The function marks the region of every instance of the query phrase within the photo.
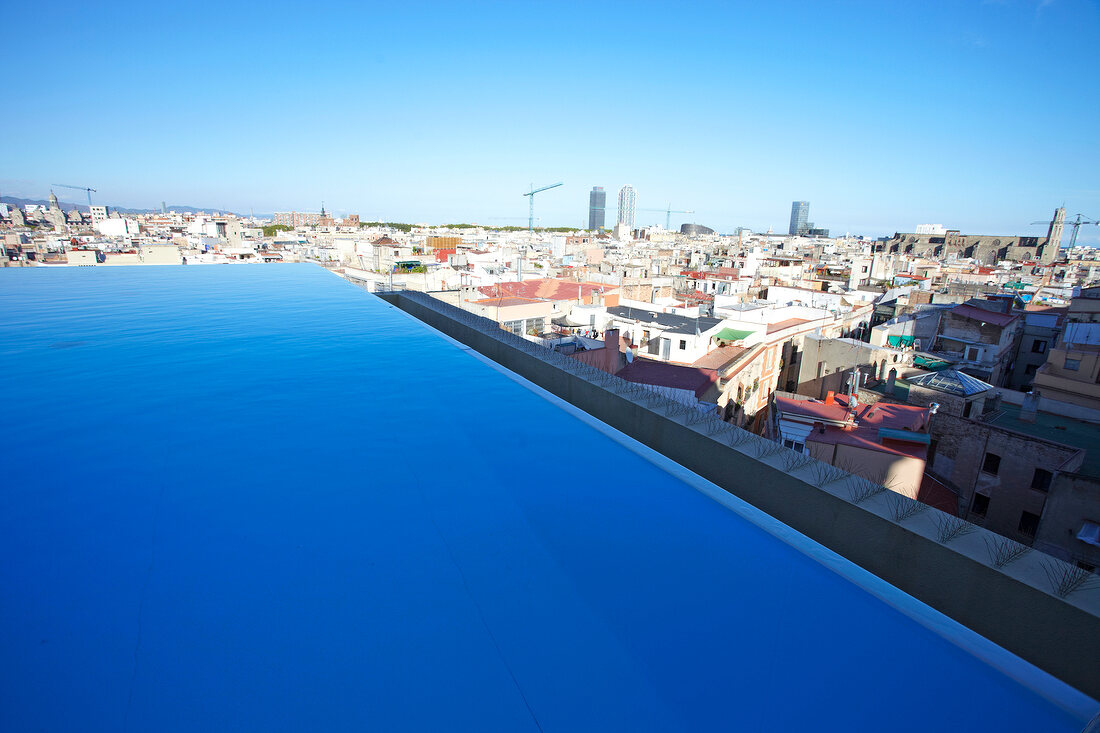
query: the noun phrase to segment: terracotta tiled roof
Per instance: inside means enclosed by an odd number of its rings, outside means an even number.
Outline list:
[[[501,294],[529,298],[558,301],[590,297],[599,290],[606,294],[618,290],[615,286],[599,283],[593,283],[545,278],[518,282],[509,282],[480,287],[479,290],[485,295],[491,297]]]
[[[701,397],[718,378],[717,373],[713,370],[677,365],[636,357],[633,362],[618,372],[617,376],[632,382],[693,391],[697,398]]]
[[[544,302],[536,299],[506,296],[481,299],[472,302],[477,305],[481,305],[497,307],[506,307]]]
[[[791,327],[810,322],[809,320],[805,319],[789,319],[771,324],[768,325],[767,332],[769,334],[783,330]]]
[[[751,349],[750,348],[733,346],[727,346],[713,350],[693,363],[691,367],[702,369],[713,369],[717,370],[735,361]]]

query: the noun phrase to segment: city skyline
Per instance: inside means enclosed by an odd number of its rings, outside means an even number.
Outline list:
[[[592,10],[593,21],[618,29],[594,41],[577,34],[571,17],[550,8],[476,9],[441,6],[360,9],[340,7],[303,16],[284,5],[258,15],[232,5],[180,17],[167,9],[122,3],[103,10],[71,3],[11,9],[14,35],[3,56],[14,76],[28,81],[27,104],[0,123],[7,144],[0,194],[45,199],[56,180],[96,188],[95,203],[155,209],[166,199],[243,212],[316,209],[323,198],[331,211],[408,222],[500,221],[525,215],[524,189],[531,180],[564,180],[562,191],[539,201],[540,225],[581,227],[586,221],[585,194],[596,184],[612,190],[629,180],[638,192],[637,207],[692,209],[689,220],[726,232],[738,226],[783,232],[794,198],[813,201],[818,227],[879,237],[933,222],[966,231],[1039,234],[1054,208],[1100,217],[1100,192],[1093,175],[1100,162],[1094,129],[1100,105],[1094,96],[1073,93],[1093,80],[1090,44],[1100,26],[1100,10],[1086,1],[935,3],[907,9],[859,3],[839,8],[804,4],[795,9],[698,5],[670,14],[655,5],[636,4],[628,15],[611,5]],[[632,70],[591,114],[566,113],[580,72],[617,56]],[[737,28],[736,45],[684,43],[700,27]],[[126,40],[121,51],[108,53],[100,40],[107,30]],[[1080,232],[1080,243],[1100,244],[1100,232],[1093,226]],[[487,114],[468,114],[474,87]],[[637,224],[663,224],[663,215],[639,213]],[[304,59],[284,53],[290,45],[315,49]],[[374,43],[372,29],[386,29],[386,44]],[[52,83],[65,83],[65,95],[46,92]],[[788,91],[796,82],[802,93],[793,105]],[[637,115],[636,103],[648,105],[654,114]],[[86,204],[75,191],[60,199]]]

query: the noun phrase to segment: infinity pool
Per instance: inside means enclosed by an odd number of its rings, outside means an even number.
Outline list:
[[[0,422],[7,449],[0,495],[0,729],[6,731],[376,731],[965,730],[1080,731],[1098,705],[732,498],[715,500],[713,486],[572,409],[330,273],[310,265],[0,269],[0,365],[6,378]]]

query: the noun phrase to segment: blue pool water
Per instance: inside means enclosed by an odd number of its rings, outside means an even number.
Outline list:
[[[0,502],[0,729],[7,731],[302,731],[978,730],[1077,731],[1095,704],[1016,660],[998,669],[812,558],[699,490],[696,483],[359,289],[312,265],[32,269],[0,270],[0,365],[5,381],[0,429],[7,447]]]

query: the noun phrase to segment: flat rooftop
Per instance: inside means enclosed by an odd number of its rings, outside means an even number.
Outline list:
[[[1004,413],[991,422],[991,424],[1046,440],[1068,445],[1085,450],[1085,458],[1079,473],[1100,477],[1100,425],[1046,412],[1037,412],[1035,422],[1023,422],[1019,420],[1020,407],[1002,402],[999,407]]]
[[[515,376],[358,288],[312,265],[0,269],[0,366],[10,375],[0,425],[11,446],[0,491],[0,725],[5,731],[382,730],[816,730],[1081,730],[1100,705],[680,467]],[[432,388],[437,373],[459,389]],[[572,470],[562,470],[562,456],[577,457]]]

